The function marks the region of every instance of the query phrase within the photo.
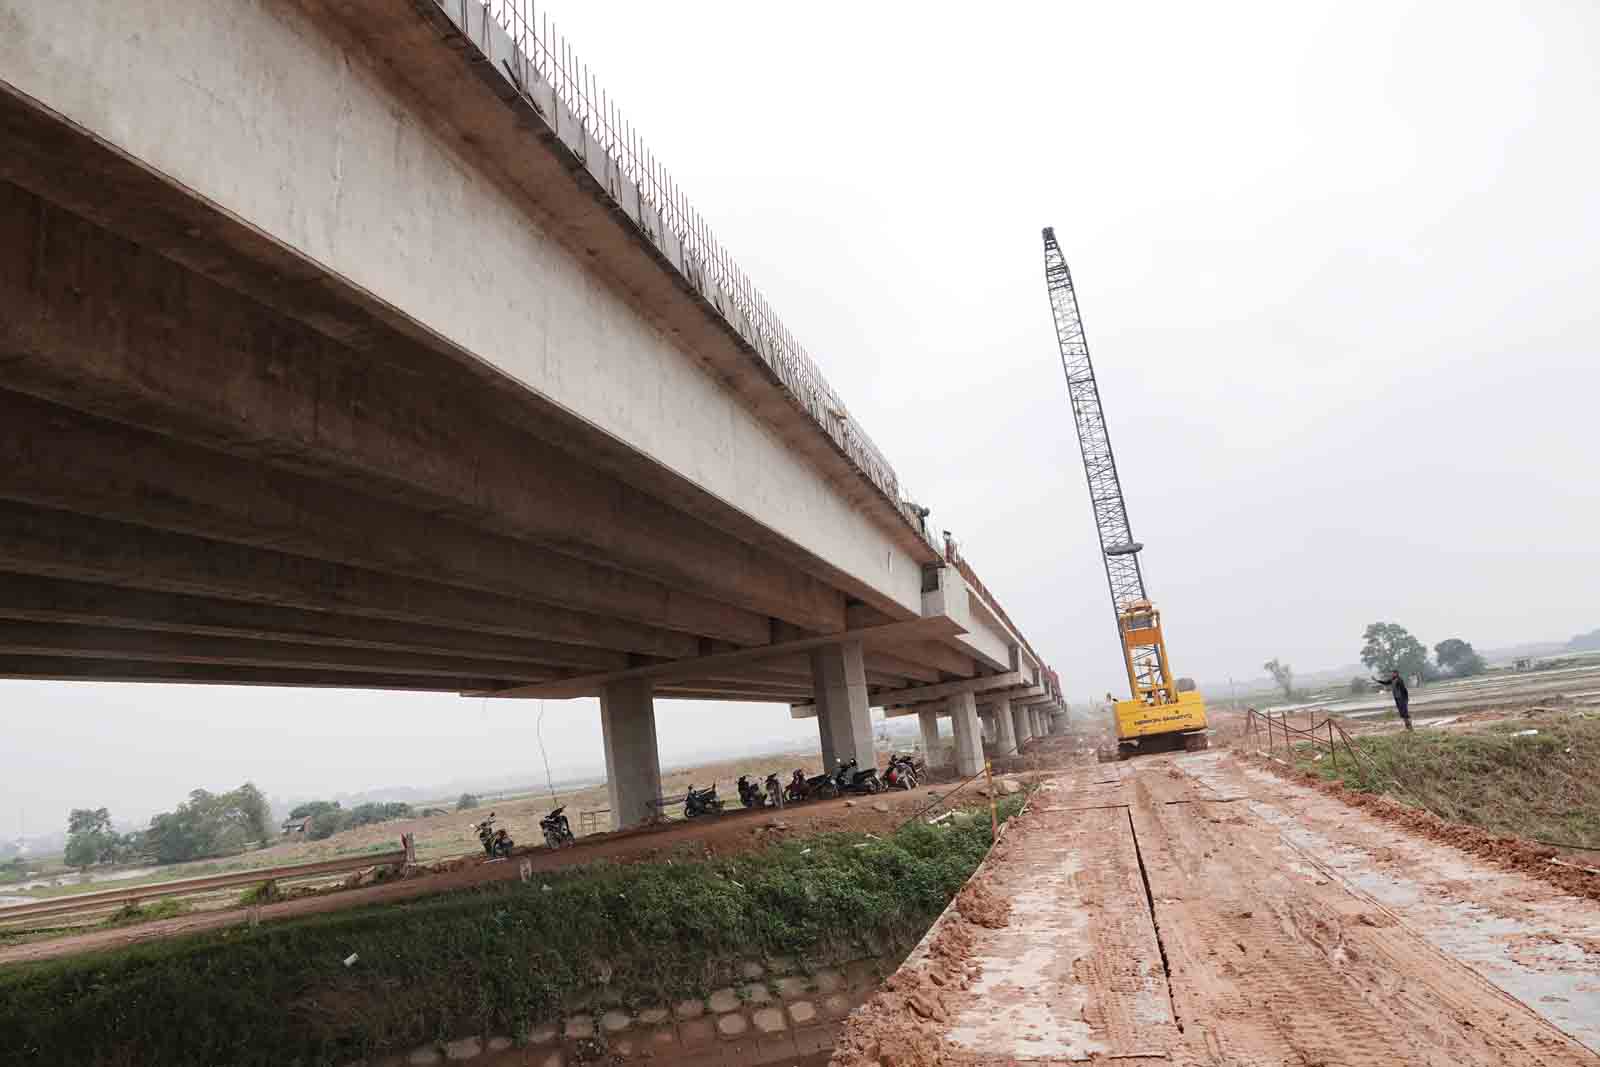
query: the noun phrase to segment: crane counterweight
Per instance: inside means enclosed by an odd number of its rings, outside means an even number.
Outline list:
[[[1206,719],[1203,698],[1195,690],[1178,691],[1167,657],[1160,616],[1147,595],[1139,554],[1144,546],[1133,537],[1071,274],[1051,227],[1043,229],[1046,285],[1087,483],[1131,695],[1114,706],[1119,752],[1123,757],[1137,751],[1181,745],[1189,749],[1206,747]]]

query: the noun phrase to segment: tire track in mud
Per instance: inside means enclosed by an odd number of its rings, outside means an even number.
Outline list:
[[[1409,931],[1381,906],[1352,893],[1245,807],[1197,795],[1199,784],[1171,766],[1142,766],[1130,783],[1130,822],[1149,882],[1151,906],[1166,951],[1175,1011],[1185,1024],[1185,1050],[1204,1064],[1273,1067],[1282,1064],[1375,1067],[1402,1063],[1453,1067],[1496,1064],[1541,1065],[1600,1064],[1596,1057]]]

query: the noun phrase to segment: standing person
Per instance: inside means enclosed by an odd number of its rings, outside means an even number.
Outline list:
[[[1379,679],[1374,679],[1375,684],[1381,687],[1390,688],[1399,714],[1408,732],[1413,730],[1412,722],[1409,713],[1409,691],[1400,672],[1395,670],[1387,680]]]

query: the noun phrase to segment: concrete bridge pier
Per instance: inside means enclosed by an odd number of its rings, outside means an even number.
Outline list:
[[[811,651],[810,658],[824,770],[832,772],[843,762],[854,758],[862,770],[876,765],[876,761],[862,643],[856,640]]]
[[[963,778],[977,774],[982,769],[984,757],[981,729],[976,708],[975,695],[970,692],[960,692],[949,697],[949,712],[952,720],[956,754],[956,773]]]
[[[925,763],[929,770],[942,768],[945,764],[939,733],[939,716],[936,710],[920,710],[918,714],[922,746],[925,756]]]
[[[1016,730],[1012,706],[1009,698],[1003,697],[997,700],[991,713],[996,727],[994,749],[996,755],[1002,757],[1013,755],[1017,752]]]
[[[1019,750],[1034,736],[1031,727],[1031,709],[1026,707],[1014,707],[1012,712],[1016,744]]]
[[[618,829],[636,825],[656,816],[661,791],[661,776],[652,688],[649,679],[630,679],[610,683],[604,687],[601,696],[601,713],[609,797],[614,822]]]

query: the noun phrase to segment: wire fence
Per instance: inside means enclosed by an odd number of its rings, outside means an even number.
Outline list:
[[[738,312],[730,318],[745,317],[763,340],[756,347],[800,405],[855,465],[935,548],[939,547],[908,504],[894,469],[822,375],[814,360],[778,317],[769,302],[712,233],[703,216],[690,205],[682,190],[553,22],[534,0],[484,0],[489,17],[510,37],[516,60],[506,68],[526,97],[538,81],[550,86],[587,136],[607,156],[618,174],[637,187],[642,204],[648,205],[681,245],[689,275],[701,274],[727,294]],[[471,32],[469,13],[481,0],[460,0],[460,25]],[[493,54],[486,39],[479,45],[484,54]],[[489,25],[480,19],[485,35]]]

